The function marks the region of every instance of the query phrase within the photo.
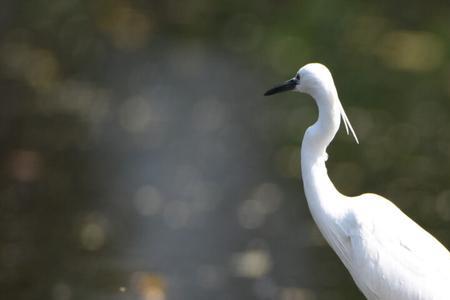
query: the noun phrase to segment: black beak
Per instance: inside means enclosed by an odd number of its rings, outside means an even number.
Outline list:
[[[273,88],[265,92],[264,95],[265,96],[273,95],[274,94],[291,90],[295,89],[296,85],[298,84],[298,80],[294,78],[294,79],[289,80],[284,83]]]

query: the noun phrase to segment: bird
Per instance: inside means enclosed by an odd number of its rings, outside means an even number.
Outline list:
[[[397,206],[387,199],[377,194],[366,193],[353,197],[343,195],[336,188],[327,173],[326,162],[328,158],[327,148],[334,138],[339,128],[342,118],[347,134],[351,133],[359,145],[356,134],[341,104],[333,78],[327,67],[319,63],[311,63],[301,67],[293,78],[265,92],[265,96],[287,91],[294,91],[308,94],[314,99],[318,109],[318,120],[306,130],[302,141],[300,154],[301,174],[305,194],[310,212],[321,233],[349,272],[356,285],[368,300],[450,300],[450,252],[434,237],[400,210]]]

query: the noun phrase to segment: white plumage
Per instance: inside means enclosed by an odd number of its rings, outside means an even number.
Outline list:
[[[293,79],[268,91],[266,95],[288,90],[294,90],[311,95],[315,100],[319,109],[319,116],[317,122],[307,129],[303,139],[301,151],[301,170],[305,193],[312,216],[327,241],[339,257],[364,295],[370,300],[450,300],[450,253],[441,243],[407,216],[390,201],[378,195],[372,194],[365,194],[355,197],[347,197],[337,191],[327,174],[325,162],[327,158],[326,149],[334,137],[339,127],[341,118],[344,122],[346,129],[351,131],[357,142],[354,131],[342,107],[330,72],[325,66],[315,63],[302,67]]]

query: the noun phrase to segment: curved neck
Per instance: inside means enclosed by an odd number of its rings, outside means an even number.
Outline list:
[[[305,193],[310,207],[314,216],[319,211],[326,211],[330,214],[337,214],[341,211],[339,201],[342,196],[336,189],[328,176],[325,162],[327,158],[326,150],[339,128],[341,116],[340,113],[340,103],[335,89],[331,90],[324,90],[313,95],[319,111],[319,116],[317,122],[307,129],[302,143],[301,154],[301,167]]]
[[[333,139],[339,129],[341,117],[340,110],[340,103],[335,89],[330,90],[323,90],[312,95],[318,107],[319,116],[316,122],[310,127],[306,131],[302,144],[302,163],[304,162],[309,164],[327,160],[326,159],[326,149]]]

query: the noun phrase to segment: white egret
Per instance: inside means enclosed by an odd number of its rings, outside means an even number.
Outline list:
[[[271,95],[279,92],[291,90],[306,93],[313,97],[319,109],[319,119],[306,130],[301,147],[301,169],[305,195],[313,218],[324,237],[349,271],[356,284],[365,296],[371,300],[450,300],[450,253],[441,243],[407,216],[391,202],[383,197],[375,194],[364,194],[354,197],[345,196],[339,193],[328,176],[325,162],[327,158],[326,149],[339,129],[341,117],[348,133],[349,129],[358,143],[357,138],[340,102],[331,74],[325,66],[316,63],[303,66],[294,78],[266,92],[265,95]]]

